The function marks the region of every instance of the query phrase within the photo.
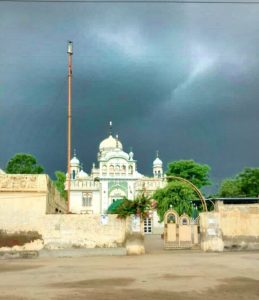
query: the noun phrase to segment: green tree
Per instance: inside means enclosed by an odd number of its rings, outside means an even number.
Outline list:
[[[193,190],[188,186],[184,183],[175,181],[171,181],[173,182],[169,182],[165,188],[159,189],[154,193],[153,197],[157,202],[157,212],[161,222],[163,221],[164,213],[171,207],[181,216],[184,212],[190,216],[194,215],[194,207],[191,200],[195,199],[197,196]]]
[[[67,192],[65,190],[66,174],[64,172],[60,171],[56,171],[55,174],[56,180],[54,180],[54,184],[59,192],[60,192],[61,196],[66,200],[67,200]]]
[[[242,172],[237,175],[237,181],[239,181],[240,182],[242,194],[247,196],[248,197],[258,197],[259,195],[259,168],[245,168]]]
[[[210,185],[211,183],[209,180],[209,174],[210,168],[208,165],[204,164],[199,164],[192,160],[181,160],[177,161],[174,161],[168,164],[168,169],[166,173],[167,176],[176,176],[181,177],[188,180],[194,184],[197,188],[200,188],[207,185]],[[172,181],[174,179],[168,179],[168,181]]]
[[[119,218],[125,218],[133,214],[139,214],[141,218],[145,218],[151,205],[151,198],[142,193],[143,194],[138,195],[134,200],[130,200],[126,198],[121,199],[116,201],[112,204],[109,207],[107,212],[113,214],[117,214]]]
[[[242,196],[242,193],[240,180],[229,178],[231,179],[227,179],[223,180],[219,188],[218,196],[221,197],[238,197]]]
[[[42,166],[37,164],[36,158],[33,155],[24,153],[18,153],[9,160],[6,167],[6,173],[13,174],[41,174],[45,171],[44,170]]]
[[[177,211],[178,215],[185,213],[190,216],[194,216],[194,207],[192,201],[197,198],[197,195],[193,189],[187,184],[183,182],[178,181],[172,178],[168,178],[168,183],[166,187],[156,191],[153,196],[156,201],[157,199],[157,211],[161,221],[163,220],[164,214],[169,208],[170,206]],[[211,184],[209,180],[209,174],[210,168],[208,165],[196,163],[195,161],[191,160],[180,160],[178,161],[174,161],[168,164],[168,169],[166,173],[167,176],[175,176],[183,178],[189,181],[193,184],[198,188]]]
[[[258,197],[259,193],[259,168],[245,168],[245,169],[236,175],[233,179],[229,179],[223,180],[223,181],[220,186],[218,194],[219,197]]]

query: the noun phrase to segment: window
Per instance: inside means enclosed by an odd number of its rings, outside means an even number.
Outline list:
[[[102,169],[103,175],[106,175],[107,173],[107,166],[105,165],[103,165]]]
[[[115,166],[111,165],[109,167],[109,172],[110,174],[114,174],[114,167]]]
[[[133,174],[133,166],[130,165],[129,168],[129,174]]]
[[[88,193],[83,193],[82,202],[82,206],[87,207],[85,206],[89,207],[92,206],[92,195]]]
[[[74,169],[72,172],[72,179],[75,179],[76,175],[76,173]]]
[[[144,221],[144,233],[147,234],[152,234],[152,219],[150,218],[145,218]]]
[[[126,174],[126,166],[124,165],[122,165],[122,174]]]
[[[188,225],[188,220],[185,218],[183,218],[182,221],[182,225]]]
[[[115,173],[118,174],[120,173],[120,167],[121,166],[117,165],[115,167]]]

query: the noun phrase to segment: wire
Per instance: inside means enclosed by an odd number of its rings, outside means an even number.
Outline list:
[[[108,3],[121,3],[119,4],[127,3],[127,4],[131,3],[135,4],[140,3],[144,3],[167,4],[165,3],[172,4],[223,4],[244,5],[258,5],[259,1],[213,1],[215,0],[209,1],[189,0],[0,0],[0,2],[25,3],[58,3],[85,3],[96,4],[101,3],[99,4]]]

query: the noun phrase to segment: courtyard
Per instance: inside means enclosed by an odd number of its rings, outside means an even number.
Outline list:
[[[198,250],[181,250],[169,251],[163,250],[161,240],[146,237],[146,244],[147,254],[142,256],[86,256],[80,257],[71,255],[66,257],[42,257],[31,259],[18,259],[0,260],[0,299],[7,300],[53,299],[86,299],[90,300],[113,299],[149,299],[174,300],[205,299],[209,300],[220,299],[232,300],[245,299],[259,299],[259,252],[239,252],[205,253]]]

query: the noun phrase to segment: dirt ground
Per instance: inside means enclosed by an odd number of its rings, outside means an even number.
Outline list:
[[[207,253],[189,250],[167,251],[162,250],[160,241],[156,240],[155,242],[150,239],[146,241],[147,247],[147,254],[142,256],[120,256],[47,258],[0,260],[0,300],[47,299],[64,300],[71,299],[104,300],[127,300],[131,299],[166,300],[195,300],[200,299],[205,300],[225,299],[223,300],[259,299],[259,252],[241,252]]]

